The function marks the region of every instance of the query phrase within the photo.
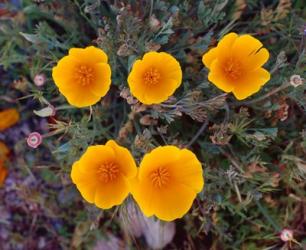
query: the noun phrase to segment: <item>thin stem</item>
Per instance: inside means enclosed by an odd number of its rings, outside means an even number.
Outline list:
[[[272,219],[268,213],[268,211],[261,205],[259,201],[255,199],[255,202],[258,207],[260,211],[264,216],[267,220],[277,232],[280,232],[281,230],[280,226],[276,224],[276,222]]]
[[[202,125],[198,131],[190,141],[185,147],[188,148],[193,144],[204,131],[208,125],[209,121],[207,118],[204,123]]]
[[[240,165],[234,158],[231,154],[227,152],[221,147],[219,147],[220,152],[226,157],[228,158],[234,167],[236,167],[236,169],[237,169],[242,173],[244,173],[244,171],[240,166]]]
[[[290,86],[292,85],[288,82],[287,82],[282,85],[272,90],[266,94],[258,98],[247,102],[237,103],[237,105],[250,105],[261,101],[267,98],[268,98],[278,92],[285,89]]]
[[[154,0],[151,0],[150,3],[150,7],[149,18],[151,18],[153,11],[154,4]]]

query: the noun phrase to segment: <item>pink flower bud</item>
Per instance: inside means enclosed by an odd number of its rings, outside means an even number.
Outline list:
[[[46,76],[43,74],[37,74],[36,76],[35,74],[34,80],[34,84],[39,87],[44,85],[44,84],[46,80]]]
[[[27,143],[29,147],[36,148],[42,143],[42,137],[40,133],[36,132],[31,132],[33,133],[30,133],[27,139]]]
[[[285,242],[292,241],[293,239],[293,231],[288,229],[283,229],[280,234],[280,236],[281,240]]]

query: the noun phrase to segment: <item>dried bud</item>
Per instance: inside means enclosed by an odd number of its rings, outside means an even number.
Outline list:
[[[204,122],[207,118],[207,113],[205,109],[206,108],[200,107],[194,109],[190,112],[186,113],[188,115],[194,120],[200,122]]]
[[[168,125],[164,125],[166,126],[161,126],[157,128],[157,131],[162,134],[166,134],[167,133]]]
[[[125,43],[121,45],[117,51],[117,55],[120,56],[124,57],[127,56],[131,55],[132,53],[132,52],[129,48],[127,44],[125,44]]]
[[[120,95],[121,97],[125,99],[126,99],[131,95],[129,89],[125,87],[121,90]]]
[[[140,122],[141,124],[146,126],[155,125],[157,124],[157,120],[156,120],[150,115],[144,115],[144,116],[140,118]]]
[[[281,240],[285,242],[292,241],[294,239],[293,236],[293,231],[289,229],[283,229],[280,234],[280,236]]]
[[[34,80],[34,84],[39,87],[44,85],[46,81],[46,77],[45,74],[37,74],[36,76],[35,74]]]
[[[292,75],[290,78],[290,84],[294,87],[296,88],[297,87],[303,84],[304,83],[304,79],[300,77],[302,76],[298,75]]]
[[[149,43],[146,43],[145,47],[146,51],[158,51],[161,47],[161,45],[156,43],[151,42],[147,42]]]
[[[220,145],[224,145],[228,144],[232,137],[232,135],[227,134],[228,130],[228,127],[223,124],[219,125],[215,124],[213,126],[208,129],[215,132],[214,133],[210,138],[213,144]]]
[[[126,97],[128,98],[126,99],[128,104],[133,105],[137,103],[139,101],[137,99],[131,96],[128,96],[130,97]]]
[[[119,130],[118,140],[119,138],[119,140],[124,139],[128,136],[129,133],[133,131],[133,124],[131,120],[130,120],[128,121],[127,121],[123,127]]]
[[[139,113],[145,111],[147,107],[146,106],[146,105],[140,103],[136,103],[136,104],[131,106],[132,111],[135,113]]]
[[[266,137],[263,133],[259,132],[255,132],[253,135],[256,140],[258,141],[262,141],[266,139]]]
[[[283,121],[287,120],[289,112],[288,113],[289,109],[289,105],[285,102],[285,99],[281,105],[280,103],[280,108],[278,109],[276,113],[276,117],[281,121]]]
[[[27,139],[27,143],[29,147],[36,148],[42,143],[42,137],[40,133],[36,132],[31,132],[33,133],[30,133]]]
[[[22,78],[18,80],[14,80],[12,85],[13,87],[14,88],[23,92],[25,92],[27,89],[27,82],[26,78],[22,77]]]
[[[156,31],[160,29],[161,25],[161,22],[156,18],[154,14],[150,17],[149,24],[152,31]]]
[[[134,144],[137,149],[140,149],[144,151],[150,151],[153,147],[150,140],[152,137],[152,136],[151,132],[147,129],[145,129],[142,134],[143,135],[136,135],[135,139],[134,140]]]

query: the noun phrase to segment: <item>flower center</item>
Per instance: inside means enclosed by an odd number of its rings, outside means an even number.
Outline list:
[[[231,58],[228,60],[227,60],[223,68],[223,70],[227,76],[229,78],[233,80],[237,80],[242,74],[242,68],[240,63],[235,60]]]
[[[161,75],[160,77],[160,72],[155,68],[153,67],[151,68],[144,73],[143,78],[146,85],[155,85],[159,82]]]
[[[94,72],[93,68],[85,65],[80,65],[82,66],[78,66],[75,71],[75,79],[80,85],[85,86],[90,84],[93,80],[94,76]]]
[[[110,163],[104,163],[98,167],[97,173],[99,178],[102,182],[107,183],[114,180],[118,177],[119,173],[119,169],[117,164],[112,162],[108,162]]]
[[[164,167],[159,167],[159,168],[155,170],[150,173],[150,178],[152,183],[154,187],[158,187],[159,188],[166,185],[169,181],[170,179],[170,175],[168,169]]]

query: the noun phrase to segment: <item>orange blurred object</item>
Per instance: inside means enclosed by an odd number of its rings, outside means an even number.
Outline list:
[[[18,112],[15,108],[9,108],[11,109],[6,109],[0,112],[0,132],[1,132],[14,125],[20,120],[20,116]]]
[[[5,165],[5,163],[8,159],[9,151],[8,147],[2,142],[0,140],[0,187],[2,186],[6,178],[8,173],[7,169]]]

